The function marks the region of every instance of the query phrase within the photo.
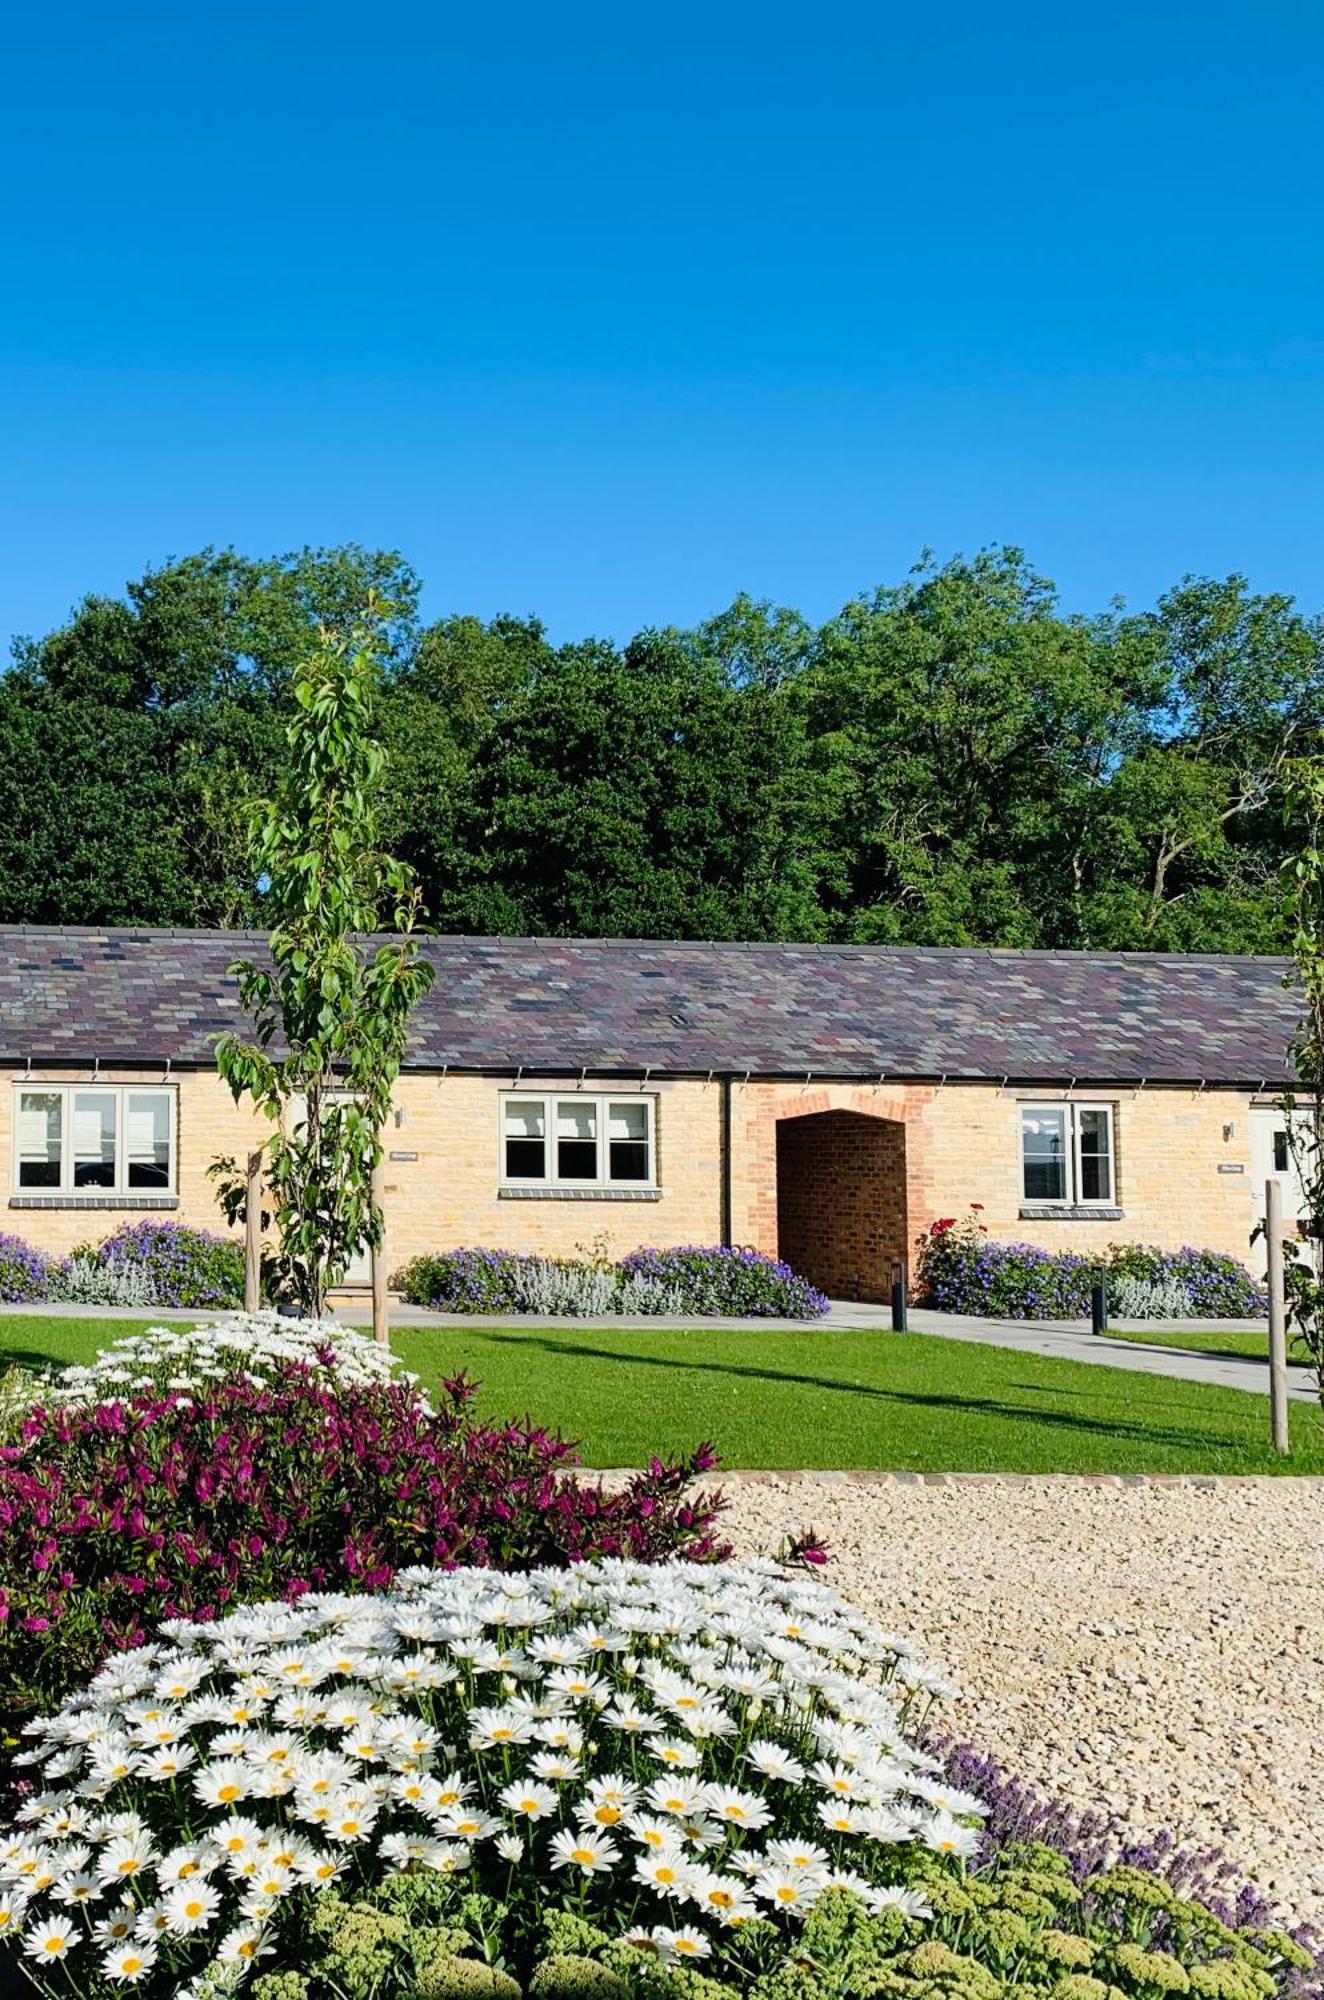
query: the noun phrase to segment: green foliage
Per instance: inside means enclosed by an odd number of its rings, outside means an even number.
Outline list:
[[[345,641],[371,591],[394,606],[381,631],[382,838],[414,871],[440,928],[481,931],[1245,951],[1284,949],[1292,927],[1280,866],[1293,845],[1282,794],[1285,767],[1324,715],[1322,628],[1282,595],[1252,593],[1244,578],[1185,579],[1148,611],[1071,616],[1016,549],[920,566],[816,628],[794,611],[742,598],[694,629],[645,631],[621,647],[589,639],[555,647],[535,618],[450,616],[419,630],[416,580],[397,555],[348,548],[257,560],[209,550],[148,573],[120,599],[89,597],[62,629],[22,646],[0,688],[0,726],[11,753],[0,772],[0,919],[58,922],[250,923],[263,921],[242,839],[252,804],[278,783],[293,686],[318,625]]]
[[[248,1094],[273,1126],[264,1164],[280,1243],[272,1266],[278,1281],[309,1317],[323,1315],[327,1292],[362,1246],[381,1242],[381,1218],[371,1191],[392,1089],[403,1056],[410,1011],[432,976],[413,939],[420,901],[408,870],[376,847],[376,812],[384,752],[371,733],[378,689],[381,613],[370,598],[375,624],[320,630],[316,646],[296,670],[284,765],[277,793],[254,817],[250,862],[269,927],[269,963],[237,964],[242,1004],[255,1016],[256,1041],[226,1033],[217,1044],[217,1066],[237,1100]],[[242,1212],[245,1186],[220,1162],[226,1211],[236,1221]],[[370,950],[363,941],[379,927],[384,911],[396,935]]]

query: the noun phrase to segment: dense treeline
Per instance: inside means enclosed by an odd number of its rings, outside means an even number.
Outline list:
[[[271,784],[290,672],[314,622],[346,620],[372,587],[395,607],[385,631],[391,844],[419,870],[431,925],[445,930],[1257,951],[1284,945],[1282,759],[1312,740],[1324,714],[1324,626],[1284,597],[1253,595],[1243,579],[1186,579],[1148,611],[1069,616],[1015,549],[923,566],[816,628],[794,612],[744,600],[694,630],[646,630],[623,647],[590,638],[554,647],[536,619],[452,617],[421,625],[416,577],[396,555],[345,548],[259,562],[212,550],[149,573],[120,599],[89,597],[59,631],[19,644],[0,692],[0,921],[213,925],[262,921],[242,864],[245,806]]]

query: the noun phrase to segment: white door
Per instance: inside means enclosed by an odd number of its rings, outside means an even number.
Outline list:
[[[1266,1183],[1272,1178],[1282,1189],[1282,1209],[1285,1235],[1292,1235],[1305,1206],[1304,1190],[1289,1127],[1289,1113],[1280,1106],[1251,1108],[1253,1211],[1257,1227],[1265,1220]],[[1252,1248],[1251,1267],[1259,1277],[1265,1274],[1267,1260],[1264,1239],[1260,1235]],[[1298,1112],[1292,1116],[1298,1148],[1304,1146],[1310,1126],[1308,1115]]]
[[[342,1287],[365,1288],[371,1285],[371,1253],[365,1247],[350,1261],[344,1276],[339,1282]],[[302,1124],[306,1111],[306,1098],[300,1093],[292,1096],[289,1104],[295,1130]],[[339,1094],[328,1092],[327,1097]]]

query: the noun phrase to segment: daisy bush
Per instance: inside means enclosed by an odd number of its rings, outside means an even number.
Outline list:
[[[353,1389],[395,1382],[416,1386],[416,1379],[397,1365],[386,1347],[339,1322],[295,1320],[270,1313],[228,1315],[224,1320],[190,1327],[158,1326],[119,1340],[99,1352],[92,1364],[69,1366],[42,1388],[42,1400],[51,1407],[88,1409],[139,1393],[202,1394],[227,1379],[240,1379],[252,1385],[272,1385],[290,1365],[304,1368],[315,1379]]]
[[[979,1800],[949,1787],[914,1737],[942,1683],[823,1586],[764,1563],[650,1567],[613,1560],[517,1575],[415,1569],[370,1598],[317,1593],[296,1604],[260,1603],[214,1623],[169,1621],[150,1644],[110,1661],[51,1717],[29,1725],[20,1762],[29,1791],[0,1847],[0,1928],[39,1991],[201,1996],[232,1991],[259,1974],[262,1993],[343,1994],[344,1983],[311,1984],[318,1959],[345,1953],[347,1912],[388,1909],[403,1878],[427,1921],[404,1926],[411,1977],[372,1989],[401,1996],[464,1990],[449,1966],[468,1957],[535,1986],[553,1912],[577,1923],[559,1942],[605,1938],[641,1969],[691,1965],[740,1989],[794,1954],[803,1925],[826,1895],[844,1891],[865,1912],[924,1922],[928,1881],[959,1876],[979,1845]],[[317,1913],[325,1896],[337,1898],[330,1938]]]

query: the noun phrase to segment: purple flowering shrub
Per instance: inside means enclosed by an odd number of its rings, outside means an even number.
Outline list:
[[[219,1308],[241,1302],[244,1288],[244,1250],[241,1242],[167,1219],[146,1219],[117,1229],[92,1253],[100,1263],[114,1269],[140,1269],[147,1278],[155,1305],[190,1309]]]
[[[49,1278],[50,1263],[47,1257],[15,1235],[0,1232],[0,1301],[8,1303],[22,1303],[42,1298]]]
[[[1027,1244],[995,1241],[979,1219],[980,1204],[972,1204],[965,1217],[937,1219],[918,1240],[916,1270],[917,1302],[937,1310],[1002,1318],[1071,1319],[1089,1316],[1091,1287],[1098,1273],[1180,1286],[1189,1296],[1191,1317],[1257,1317],[1267,1313],[1266,1293],[1243,1266],[1226,1254],[1187,1247],[1170,1253],[1145,1245],[1111,1245],[1099,1259],[1072,1252],[1049,1252]]]
[[[682,1310],[704,1316],[808,1319],[824,1316],[829,1310],[829,1299],[786,1264],[751,1249],[732,1246],[687,1246],[676,1248],[641,1248],[623,1258],[618,1268],[626,1278],[641,1279],[677,1290],[683,1299]]]
[[[1163,1251],[1151,1245],[1112,1246],[1107,1260],[1110,1273],[1132,1277],[1148,1283],[1180,1285],[1189,1296],[1191,1314],[1196,1317],[1263,1317],[1267,1315],[1267,1292],[1235,1258],[1222,1253],[1185,1246],[1176,1251]]]
[[[829,1311],[829,1301],[792,1268],[749,1248],[691,1246],[676,1248],[639,1249],[604,1269],[618,1286],[635,1288],[635,1303],[623,1296],[620,1309],[637,1310],[638,1287],[646,1286],[659,1298],[666,1294],[666,1309],[700,1316],[816,1318]],[[444,1312],[498,1314],[523,1312],[529,1289],[522,1277],[548,1260],[498,1250],[475,1248],[415,1258],[394,1276],[393,1284],[408,1301]],[[558,1268],[588,1273],[602,1267],[558,1258]]]
[[[685,1489],[718,1461],[706,1445],[681,1462],[656,1459],[615,1492],[577,1477],[574,1445],[528,1421],[490,1426],[470,1408],[475,1386],[461,1377],[445,1384],[436,1410],[409,1383],[342,1383],[295,1363],[260,1383],[233,1374],[188,1392],[144,1392],[89,1408],[34,1408],[0,1456],[0,1683],[13,1720],[79,1685],[107,1653],[139,1644],[170,1617],[209,1618],[240,1602],[298,1596],[311,1589],[358,1591],[381,1588],[409,1565],[477,1565],[509,1570],[613,1555],[653,1563],[675,1555],[697,1560],[725,1553],[713,1530],[721,1496]]]
[[[918,1303],[938,1310],[1005,1318],[1075,1318],[1088,1315],[1095,1265],[1078,1253],[1051,1253],[1028,1245],[993,1241],[973,1211],[960,1220],[941,1219],[917,1240],[916,1286]]]
[[[534,1261],[511,1252],[479,1248],[464,1248],[448,1253],[418,1255],[392,1276],[392,1286],[409,1302],[445,1312],[487,1314],[517,1311],[515,1281],[520,1264]]]

